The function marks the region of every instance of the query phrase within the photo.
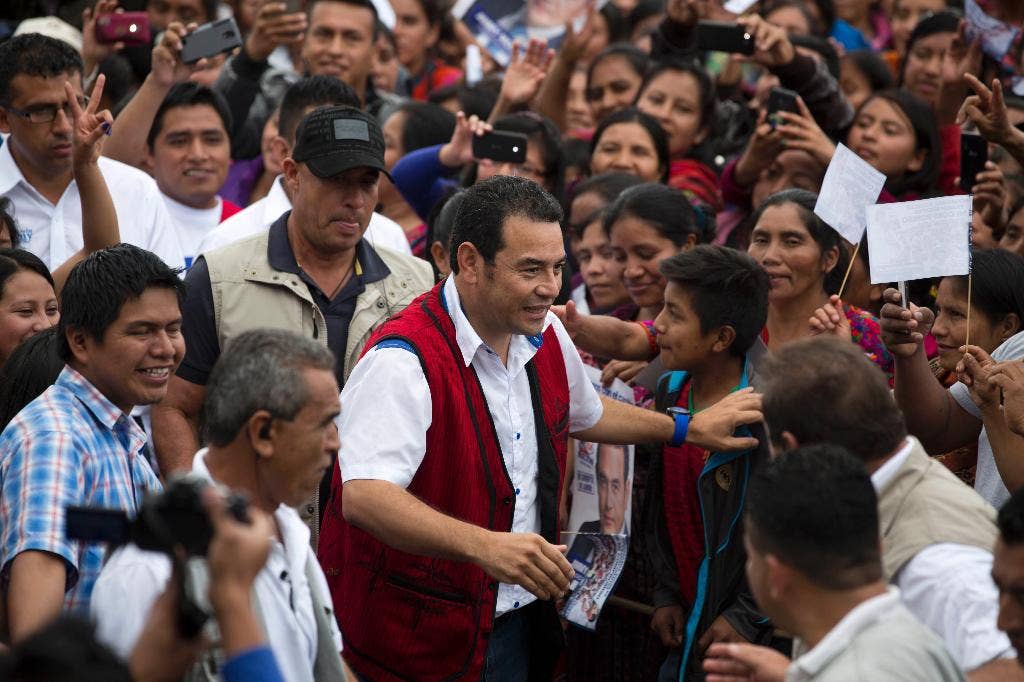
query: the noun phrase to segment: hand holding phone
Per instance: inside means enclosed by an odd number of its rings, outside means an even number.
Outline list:
[[[98,16],[95,21],[95,35],[97,42],[104,44],[122,43],[125,47],[140,47],[149,46],[151,42],[151,34],[148,16],[145,12],[124,12],[122,13],[109,13]]]
[[[784,122],[778,114],[783,111],[789,112],[795,114],[800,114],[797,102],[797,93],[791,90],[779,87],[775,87],[770,91],[767,104],[767,114],[766,118],[771,125],[773,129]]]
[[[697,48],[704,51],[717,51],[752,55],[755,51],[755,45],[753,36],[744,26],[734,23],[711,21],[699,21],[695,30],[695,37]]]
[[[472,143],[473,156],[478,159],[487,159],[501,163],[511,163],[520,164],[525,162],[528,140],[525,134],[513,132],[495,130],[482,135],[474,136]]]
[[[185,35],[182,40],[181,60],[186,64],[192,64],[202,59],[230,51],[242,45],[241,35],[234,18],[227,18],[199,26],[196,30]]]

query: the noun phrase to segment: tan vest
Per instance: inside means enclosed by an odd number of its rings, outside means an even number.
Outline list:
[[[930,457],[916,439],[912,439],[913,447],[907,459],[879,494],[879,511],[882,540],[883,566],[886,579],[891,581],[905,564],[926,546],[942,543],[952,543],[977,547],[992,552],[997,538],[996,511],[972,489],[951,473],[944,465]]]
[[[246,331],[258,328],[287,329],[314,339],[326,347],[328,343],[326,321],[304,282],[297,275],[272,269],[267,256],[269,232],[266,231],[204,254],[209,272],[218,340],[221,350],[233,338]],[[423,260],[378,247],[373,248],[391,272],[382,280],[367,284],[365,291],[358,296],[350,324],[344,357],[338,359],[343,365],[343,377],[347,379],[356,363],[372,331],[433,285],[433,273],[429,264]],[[319,490],[309,502],[297,510],[311,530],[311,544],[316,549],[319,537],[318,523]]]

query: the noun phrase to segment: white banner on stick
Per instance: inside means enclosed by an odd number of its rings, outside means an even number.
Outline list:
[[[870,206],[867,211],[867,232],[870,255],[871,280],[873,284],[947,276],[964,275],[970,273],[970,234],[972,214],[972,197],[968,195],[957,195],[907,202]]]
[[[883,188],[886,177],[844,145],[839,143],[826,171],[814,210],[815,214],[836,230],[844,239],[852,244],[859,243],[864,233],[866,222],[866,209],[876,203]]]

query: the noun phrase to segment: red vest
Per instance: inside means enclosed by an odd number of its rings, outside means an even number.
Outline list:
[[[482,675],[489,635],[493,627],[498,584],[474,564],[409,554],[388,547],[366,532],[347,523],[342,515],[340,471],[335,465],[331,494],[320,533],[319,557],[329,583],[344,640],[344,657],[357,672],[373,681],[479,679]],[[422,295],[372,335],[364,352],[383,341],[413,349],[418,356],[431,392],[432,421],[426,435],[426,454],[407,491],[442,513],[496,531],[511,531],[515,497],[481,386],[472,366],[466,367],[456,340],[454,325],[443,303],[443,284]],[[564,473],[568,432],[569,392],[564,362],[554,329],[545,330],[540,348],[526,368],[530,382],[538,440],[538,492],[543,536],[557,543],[559,497]]]

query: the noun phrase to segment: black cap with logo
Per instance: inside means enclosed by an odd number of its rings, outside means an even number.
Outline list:
[[[375,117],[353,107],[335,106],[316,109],[303,118],[296,131],[296,141],[291,155],[294,161],[304,163],[317,177],[330,178],[353,168],[367,167],[379,170],[390,178],[384,163],[385,144],[381,129]]]

